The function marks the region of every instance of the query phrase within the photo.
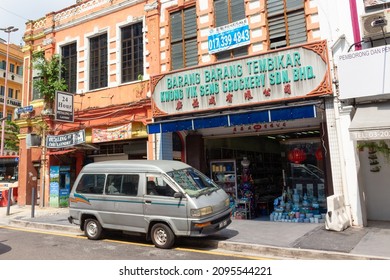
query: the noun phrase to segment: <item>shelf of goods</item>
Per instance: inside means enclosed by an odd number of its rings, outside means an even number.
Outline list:
[[[234,200],[237,196],[237,184],[236,167],[235,160],[216,160],[210,162],[211,177],[214,181],[217,184],[227,192]]]
[[[237,219],[251,219],[251,204],[249,200],[239,199],[241,200],[236,200],[235,207],[235,212],[234,217]]]

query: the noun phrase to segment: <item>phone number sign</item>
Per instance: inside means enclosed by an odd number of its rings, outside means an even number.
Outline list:
[[[208,48],[209,54],[211,54],[231,49],[250,44],[250,35],[248,22],[247,18],[230,24],[215,28],[209,29],[208,44]]]

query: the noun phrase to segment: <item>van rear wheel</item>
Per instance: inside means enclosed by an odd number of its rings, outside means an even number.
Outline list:
[[[154,245],[159,248],[164,249],[168,249],[172,247],[175,241],[175,236],[173,232],[170,228],[170,227],[166,225],[161,223],[154,224],[151,230],[151,238]]]
[[[85,222],[84,230],[87,237],[87,238],[92,240],[96,240],[100,239],[102,234],[103,230],[101,225],[97,219],[91,218],[93,219],[87,219]]]

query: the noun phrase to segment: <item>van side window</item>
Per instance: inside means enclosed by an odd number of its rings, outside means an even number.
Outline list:
[[[105,193],[111,195],[123,195],[136,196],[138,192],[138,189],[139,175],[133,174],[109,174],[107,177]]]
[[[162,177],[147,177],[146,194],[149,195],[155,195],[160,196],[173,197],[175,192],[175,190],[170,187],[163,179]]]
[[[105,175],[103,174],[84,174],[81,178],[77,185],[76,190],[77,193],[90,194],[103,194],[103,191],[105,179]]]

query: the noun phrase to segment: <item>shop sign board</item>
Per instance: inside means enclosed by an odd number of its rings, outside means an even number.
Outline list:
[[[239,21],[234,22],[230,24],[214,28],[209,29],[208,42],[208,50],[210,54],[211,54],[231,49],[250,44],[250,36],[248,20],[246,18]]]
[[[351,136],[351,138],[357,141],[361,141],[366,140],[366,141],[379,140],[383,140],[390,139],[390,129],[382,129],[380,130],[374,129],[370,130],[363,130],[350,132]]]
[[[337,58],[339,84],[340,93],[339,98],[342,99],[377,96],[376,95],[382,96],[390,93],[390,45],[362,50],[340,55]]]
[[[244,106],[279,101],[299,100],[308,96],[318,96],[332,93],[332,89],[329,72],[326,40],[314,43],[308,44],[293,48],[285,48],[260,55],[234,59],[227,62],[204,66],[152,77],[152,94],[154,110],[154,116],[170,115],[223,109],[238,106]]]
[[[132,123],[129,123],[124,125],[106,128],[100,128],[92,129],[92,143],[104,142],[121,140],[130,139],[132,138]]]
[[[18,107],[22,106],[21,105],[21,101],[19,100],[13,99],[11,98],[7,98],[7,104],[10,105]],[[3,104],[4,104],[4,98],[2,97],[0,97],[0,103]]]
[[[55,99],[55,120],[59,121],[68,122],[73,122],[74,120],[74,98],[73,94],[65,92],[57,91],[56,90]]]
[[[29,106],[28,106],[17,108],[17,114],[28,113],[28,112],[32,112],[34,109],[32,105],[31,105]]]
[[[85,143],[85,130],[80,130],[80,131],[59,135],[47,135],[46,138],[46,147],[49,148],[61,148],[70,147],[78,144]]]

